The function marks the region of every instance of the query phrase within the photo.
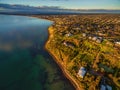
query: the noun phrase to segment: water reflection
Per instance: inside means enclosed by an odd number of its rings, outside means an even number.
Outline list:
[[[74,90],[74,89],[70,83],[64,78],[58,67],[54,62],[51,57],[43,48],[48,36],[47,29],[50,24],[52,24],[52,22],[44,20],[41,20],[33,18],[16,16],[12,16],[0,15],[0,90],[66,90],[64,89]]]
[[[44,43],[44,42],[47,37],[45,38],[43,38],[43,34],[46,35],[47,35],[46,31],[45,30],[51,23],[52,22],[48,22],[43,20],[38,20],[33,18],[21,17],[16,16],[12,17],[14,16],[9,16],[9,20],[8,18],[4,18],[7,16],[1,15],[0,18],[1,22],[0,23],[1,24],[0,29],[0,49],[7,50],[7,51],[12,50],[16,48],[27,48],[33,46],[35,46],[33,45],[37,43],[41,44]],[[38,38],[42,38],[41,40]],[[27,19],[29,20],[26,20]]]

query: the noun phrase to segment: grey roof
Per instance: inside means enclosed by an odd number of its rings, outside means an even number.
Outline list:
[[[86,72],[86,69],[83,67],[81,67],[78,72],[78,75],[82,78],[83,78]]]

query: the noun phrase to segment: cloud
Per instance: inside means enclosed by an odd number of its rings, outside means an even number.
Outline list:
[[[41,6],[38,8],[45,9],[50,9],[54,10],[63,9],[61,7],[57,6]]]

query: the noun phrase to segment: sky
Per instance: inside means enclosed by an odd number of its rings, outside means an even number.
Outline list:
[[[24,5],[37,6],[57,6],[61,8],[72,9],[116,9],[120,10],[120,0],[0,0],[0,3],[9,4],[20,4]]]

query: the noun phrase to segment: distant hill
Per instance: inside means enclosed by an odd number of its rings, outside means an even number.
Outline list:
[[[95,13],[116,13],[120,14],[120,10],[108,10],[98,9],[100,10],[96,9],[85,10],[81,9],[63,9],[59,7],[51,7],[53,6],[49,7],[48,6],[36,7],[30,6],[20,5],[16,5],[4,4],[0,4],[0,14],[77,14],[90,13],[94,14]]]

